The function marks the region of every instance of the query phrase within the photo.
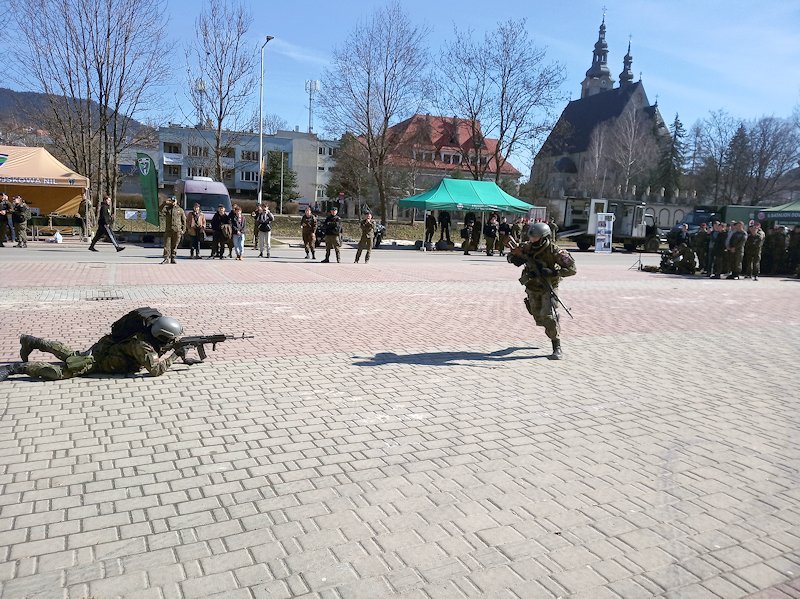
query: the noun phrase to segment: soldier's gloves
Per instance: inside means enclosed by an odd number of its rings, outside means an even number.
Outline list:
[[[554,270],[546,267],[539,268],[539,272],[541,276],[546,277],[552,276],[556,273],[555,272]]]
[[[184,346],[177,346],[174,350],[175,355],[179,357],[185,362],[187,358],[186,357],[186,347]]]
[[[202,360],[197,358],[183,358],[183,363],[187,365],[194,365],[202,363]]]
[[[513,253],[509,253],[507,257],[507,261],[512,264],[516,266],[521,266],[526,263],[526,259],[522,256]]]

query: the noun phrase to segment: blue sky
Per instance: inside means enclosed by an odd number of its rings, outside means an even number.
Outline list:
[[[651,102],[657,100],[664,119],[670,123],[677,111],[687,129],[697,120],[722,107],[737,118],[749,119],[766,115],[789,116],[800,99],[800,2],[785,0],[690,0],[605,0],[609,66],[617,79],[630,34],[635,78],[640,74]],[[358,20],[385,3],[377,0],[296,0],[289,2],[251,0],[253,21],[250,32],[254,51],[266,35],[274,35],[265,52],[265,112],[278,114],[292,127],[307,128],[308,116],[304,81],[320,78],[331,53]],[[536,0],[492,2],[473,0],[436,3],[420,0],[401,0],[402,5],[415,23],[430,26],[429,48],[436,54],[441,41],[452,37],[453,24],[482,33],[503,19],[528,17],[527,28],[537,44],[548,47],[548,56],[564,64],[567,76],[563,91],[573,99],[579,97],[580,83],[589,67],[604,6],[602,1],[576,0],[561,4]],[[190,41],[200,0],[168,0],[169,34],[175,45],[174,62],[183,62],[182,45]],[[165,99],[164,105],[189,104],[176,85],[164,95],[175,97],[174,104]],[[163,120],[182,121],[181,110],[159,115]],[[253,110],[258,110],[258,93],[254,89]],[[176,79],[185,71],[174,63]],[[315,130],[321,131],[323,123],[315,117]],[[523,172],[530,165],[516,164]]]

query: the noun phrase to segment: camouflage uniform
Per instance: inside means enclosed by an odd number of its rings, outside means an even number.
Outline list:
[[[310,253],[312,258],[315,258],[315,240],[317,224],[317,219],[313,214],[307,215],[304,214],[301,221],[302,238],[307,259]]]
[[[27,222],[30,218],[31,213],[27,205],[24,201],[15,204],[12,216],[12,220],[17,241],[17,247],[27,247]]]
[[[685,244],[681,244],[678,249],[677,256],[680,259],[676,261],[676,273],[683,275],[694,275],[696,270],[695,254],[694,250]]]
[[[182,235],[186,229],[186,214],[181,208],[175,205],[165,204],[161,209],[161,214],[165,221],[164,248],[163,256],[165,261],[168,260],[174,262],[178,246]]]
[[[326,253],[326,258],[321,262],[329,262],[332,248],[335,253],[337,262],[340,262],[341,233],[342,229],[341,220],[337,214],[331,214],[325,218],[323,226],[325,235]]]
[[[369,262],[374,239],[375,225],[374,221],[365,219],[360,222],[361,234],[355,259],[355,263],[359,262],[363,250],[366,250],[365,259],[365,263]]]
[[[764,243],[765,235],[761,228],[756,228],[748,236],[744,246],[743,274],[747,277],[753,276],[756,280],[760,273],[760,266],[762,250]]]
[[[24,364],[20,373],[47,380],[61,380],[83,375],[96,374],[130,374],[146,369],[151,376],[160,376],[168,370],[177,358],[175,352],[165,358],[160,357],[163,352],[147,333],[139,333],[121,342],[114,341],[111,335],[104,336],[85,352],[77,352],[60,342],[25,336],[20,337],[21,347],[20,356]],[[55,364],[44,362],[28,362],[28,356],[33,349],[52,354],[61,360],[64,364]]]
[[[733,233],[730,238],[728,250],[730,257],[729,265],[731,273],[730,278],[737,278],[741,275],[744,253],[744,248],[747,235],[744,231],[737,228]]]
[[[545,332],[548,338],[554,341],[559,340],[560,330],[556,309],[550,291],[545,281],[549,282],[554,291],[557,290],[560,279],[566,277],[575,275],[577,271],[574,260],[566,250],[560,248],[547,237],[537,246],[528,241],[510,253],[510,262],[516,255],[525,260],[520,282],[525,286],[527,296],[525,300],[526,309],[533,317],[537,325],[545,328]],[[542,277],[541,272],[544,268],[554,271],[552,275]]]
[[[11,237],[8,222],[8,216],[13,210],[13,206],[10,201],[7,200],[7,196],[3,196],[0,200],[0,247],[4,247],[4,243],[8,236],[8,240],[11,241]]]

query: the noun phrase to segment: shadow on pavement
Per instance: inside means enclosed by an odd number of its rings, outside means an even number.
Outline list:
[[[391,352],[381,352],[370,358],[360,358],[354,355],[354,359],[364,360],[353,362],[357,366],[379,366],[389,364],[402,364],[440,366],[463,366],[462,362],[468,361],[477,362],[501,362],[542,358],[547,358],[550,354],[537,355],[513,356],[512,353],[522,350],[537,350],[537,347],[511,347],[506,349],[488,353],[480,352],[455,351],[451,352],[429,352],[413,354],[398,354]]]

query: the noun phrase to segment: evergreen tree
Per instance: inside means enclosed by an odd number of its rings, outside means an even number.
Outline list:
[[[267,169],[264,175],[264,179],[262,187],[262,192],[265,198],[276,203],[277,206],[280,202],[281,196],[281,189],[283,189],[283,202],[291,201],[301,196],[297,191],[297,174],[288,166],[288,152],[270,151],[267,154]],[[283,172],[280,166],[283,160]]]
[[[730,203],[741,204],[750,187],[753,157],[748,131],[744,123],[740,123],[729,143],[725,153],[725,160],[722,171],[723,187],[722,198]]]
[[[657,169],[656,182],[658,186],[665,188],[665,197],[672,198],[681,187],[683,178],[686,155],[685,129],[676,112],[675,118],[670,127],[670,138],[664,143]]]

